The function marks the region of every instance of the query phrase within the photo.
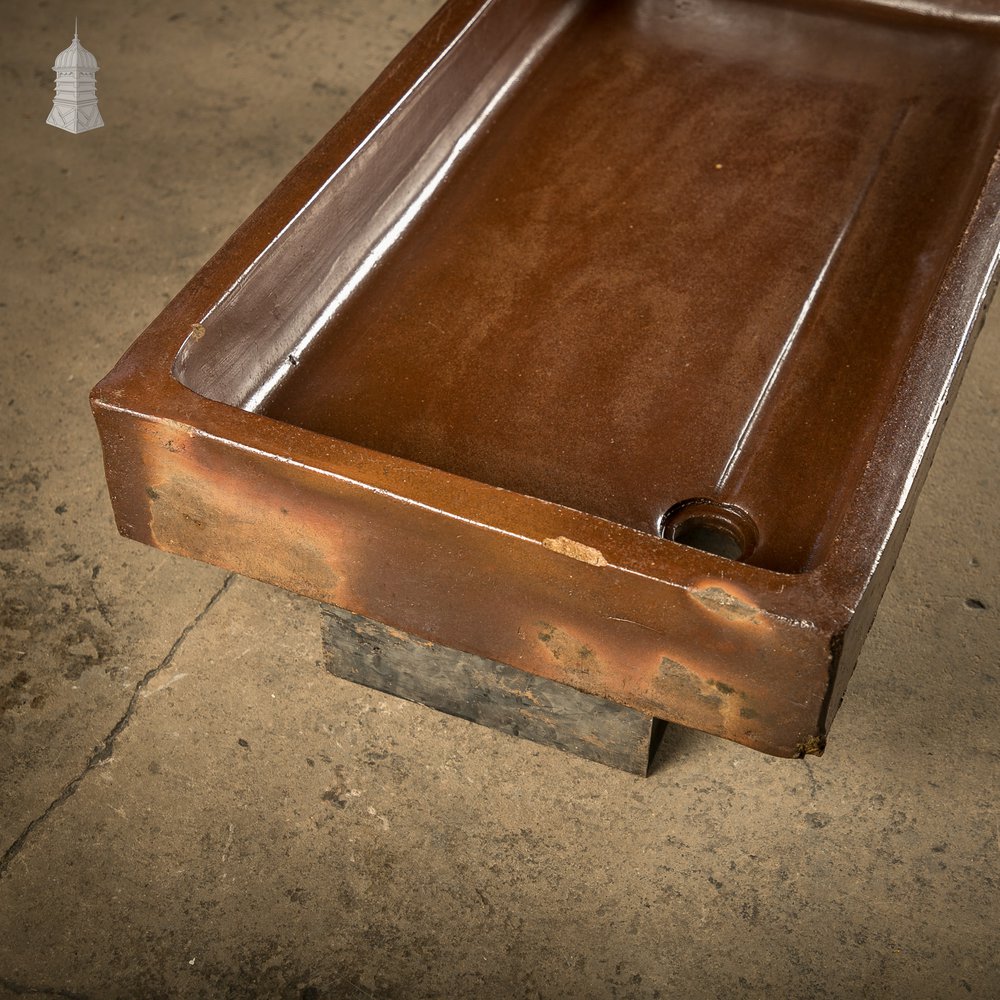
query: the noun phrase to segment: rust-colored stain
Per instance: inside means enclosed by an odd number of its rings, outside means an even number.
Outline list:
[[[127,536],[285,587],[381,622],[404,635],[480,656],[778,755],[820,752],[888,576],[994,282],[1000,234],[1000,13],[986,0],[760,4],[747,1],[452,0],[147,329],[92,395],[118,527]]]
[[[603,666],[596,658],[595,651],[585,643],[575,638],[565,630],[541,621],[538,625],[538,640],[542,645],[544,655],[549,656],[556,666],[556,670],[571,682],[585,678],[590,674],[606,672]]]

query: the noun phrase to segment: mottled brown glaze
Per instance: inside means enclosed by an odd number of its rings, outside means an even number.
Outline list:
[[[287,587],[442,644],[532,672],[654,715],[785,756],[820,750],[880,596],[996,275],[1000,184],[1000,8],[989,1],[765,4],[737,0],[590,2],[453,0],[425,29],[140,338],[93,395],[118,524],[126,535]],[[708,530],[736,560],[694,549]]]

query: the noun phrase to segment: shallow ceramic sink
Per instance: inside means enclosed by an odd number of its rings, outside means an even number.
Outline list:
[[[992,0],[764,3],[747,0],[452,0],[163,312],[92,393],[116,516],[125,535],[303,593],[444,645],[488,657],[661,717],[783,756],[820,751],[897,552],[914,498],[988,300],[1000,242],[1000,11]]]

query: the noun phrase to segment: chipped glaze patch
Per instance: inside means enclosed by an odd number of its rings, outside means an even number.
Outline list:
[[[542,543],[545,548],[593,566],[605,566],[610,565],[601,551],[597,549],[568,538],[562,536],[555,538],[547,538]]]

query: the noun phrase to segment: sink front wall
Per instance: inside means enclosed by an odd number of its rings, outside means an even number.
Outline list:
[[[600,552],[564,537],[522,537],[351,482],[344,478],[221,441],[169,421],[136,421],[131,414],[97,409],[116,514],[123,533],[167,551],[215,564],[390,624],[417,636],[502,662],[660,717],[785,757],[822,748],[825,701],[836,667],[836,641],[815,626],[761,609],[743,586],[710,572],[691,575],[685,585],[665,582],[605,560]],[[544,511],[537,526],[539,536],[562,527],[558,519],[546,525]],[[144,469],[144,486],[138,488],[135,469]]]

